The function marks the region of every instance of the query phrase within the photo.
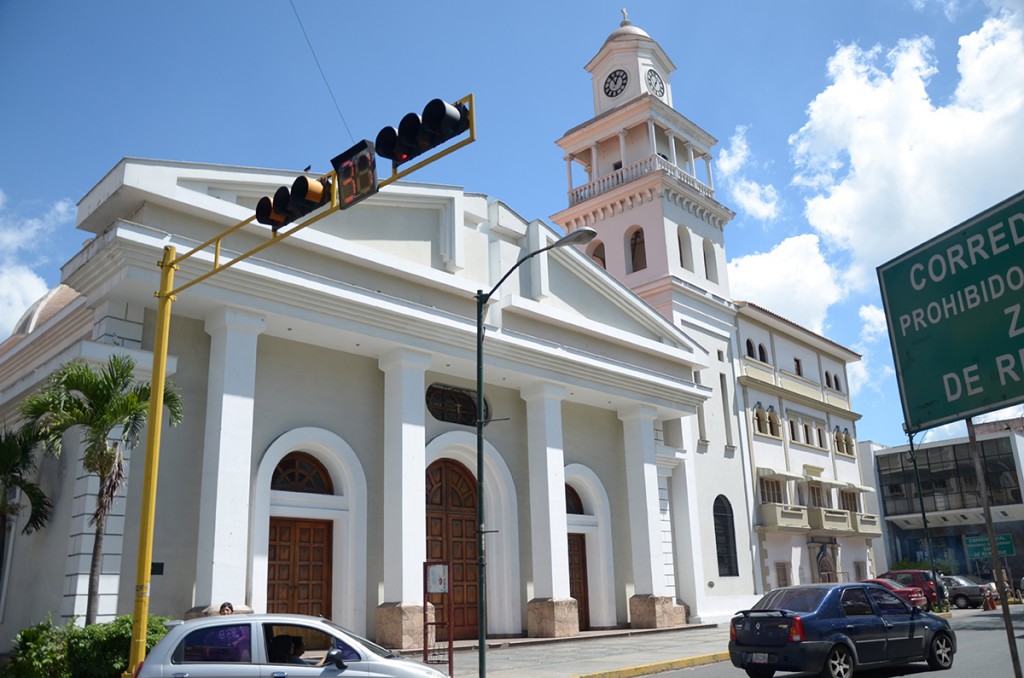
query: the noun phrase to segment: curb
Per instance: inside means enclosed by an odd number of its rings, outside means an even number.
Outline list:
[[[711,654],[693,656],[672,660],[607,671],[597,672],[573,676],[573,678],[630,678],[648,675],[671,670],[689,668],[729,660],[729,652],[720,652]]]

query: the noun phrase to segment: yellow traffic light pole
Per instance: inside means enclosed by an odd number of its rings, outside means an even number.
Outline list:
[[[161,269],[160,286],[155,295],[158,299],[156,334],[154,339],[151,390],[148,420],[146,456],[141,501],[140,528],[129,664],[121,678],[132,678],[133,671],[145,660],[151,580],[151,565],[154,535],[156,493],[163,414],[163,396],[166,383],[166,368],[172,303],[179,293],[251,257],[297,232],[342,209],[336,172],[332,172],[320,178],[331,182],[331,207],[276,234],[272,238],[225,262],[221,261],[222,242],[226,237],[253,223],[255,216],[242,221],[178,257],[174,245],[164,247],[163,258],[158,264]],[[393,166],[391,176],[377,183],[379,189],[475,141],[474,98],[472,94],[457,101],[469,106],[469,137],[400,172]],[[183,262],[212,246],[214,250],[212,268],[176,288],[173,276]]]

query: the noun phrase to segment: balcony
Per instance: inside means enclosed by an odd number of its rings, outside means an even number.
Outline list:
[[[852,529],[859,535],[871,538],[876,537],[880,537],[882,533],[879,517],[879,515],[850,512]]]
[[[619,169],[609,174],[589,183],[571,190],[569,197],[570,206],[574,206],[640,178],[659,171],[663,171],[672,178],[707,198],[714,199],[714,190],[708,186],[669,161],[657,155],[653,155],[640,161]]]
[[[851,522],[851,513],[843,510],[820,507],[808,507],[807,512],[810,529],[833,535],[855,535]]]
[[[808,520],[808,508],[801,506],[797,506],[774,503],[767,503],[759,505],[759,526],[767,531],[778,532],[790,532],[805,531],[810,528]]]

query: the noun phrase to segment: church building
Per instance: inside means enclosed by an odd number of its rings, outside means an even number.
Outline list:
[[[349,210],[339,211],[179,294],[172,307],[167,374],[183,398],[184,422],[162,430],[149,613],[181,618],[229,601],[256,611],[322,614],[392,649],[421,644],[424,608],[441,609],[425,592],[424,563],[449,562],[454,605],[450,621],[456,638],[476,638],[483,622],[489,636],[567,637],[593,629],[670,627],[698,621],[723,621],[780,582],[774,562],[789,562],[791,583],[822,580],[817,547],[826,543],[834,574],[844,572],[849,557],[871,569],[864,534],[801,523],[768,530],[761,479],[786,479],[788,508],[833,496],[846,511],[856,462],[846,366],[859,356],[819,336],[731,299],[723,230],[735,214],[716,199],[712,171],[713,137],[672,107],[672,60],[646,32],[624,20],[585,67],[592,77],[594,116],[560,138],[568,178],[567,206],[546,222],[522,216],[498,199],[459,188],[400,180]],[[91,238],[62,269],[61,284],[30,308],[0,350],[0,417],[17,422],[19,405],[58,366],[72,359],[101,364],[114,353],[134,357],[140,379],[151,379],[161,256],[168,245],[186,253],[252,215],[259,199],[294,181],[296,172],[125,158],[78,203],[77,226]],[[68,435],[62,459],[41,458],[39,481],[55,506],[47,528],[24,536],[18,523],[8,531],[0,581],[0,644],[52,612],[55,621],[84,616],[97,479],[82,472],[79,442]],[[101,579],[100,621],[133,611],[145,445],[131,451],[129,478],[108,522]],[[175,279],[184,282],[208,272],[218,258],[247,251],[273,237],[270,228],[254,222],[182,263]],[[483,316],[484,464],[477,468],[476,293],[499,284]],[[748,359],[766,344],[794,346],[808,367],[796,381]],[[485,485],[487,620],[478,619],[477,486]],[[782,419],[794,412],[815,412],[826,438],[796,439]],[[554,248],[514,268],[526,256],[583,227],[598,233],[588,245]],[[764,437],[760,416],[775,423],[775,435]]]

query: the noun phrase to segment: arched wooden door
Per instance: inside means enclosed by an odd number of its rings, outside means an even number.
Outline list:
[[[271,516],[268,547],[267,612],[293,613],[331,618],[332,585],[333,523],[328,520],[299,519]],[[302,452],[292,452],[285,456],[275,469],[271,482],[271,490],[297,493],[330,494],[334,492],[329,473],[314,456]]]
[[[478,638],[478,577],[476,551],[477,525],[476,480],[464,465],[451,459],[440,459],[429,466],[426,473],[427,560],[451,562],[451,569],[449,577],[452,605],[454,640]],[[443,599],[439,594],[428,596],[428,601],[435,605],[436,620],[443,620]]]
[[[576,600],[577,604],[579,630],[584,631],[590,628],[588,583],[585,535],[580,533],[568,533],[568,553],[570,596]],[[566,484],[565,489],[567,514],[584,514],[583,504],[578,494],[570,485]]]

